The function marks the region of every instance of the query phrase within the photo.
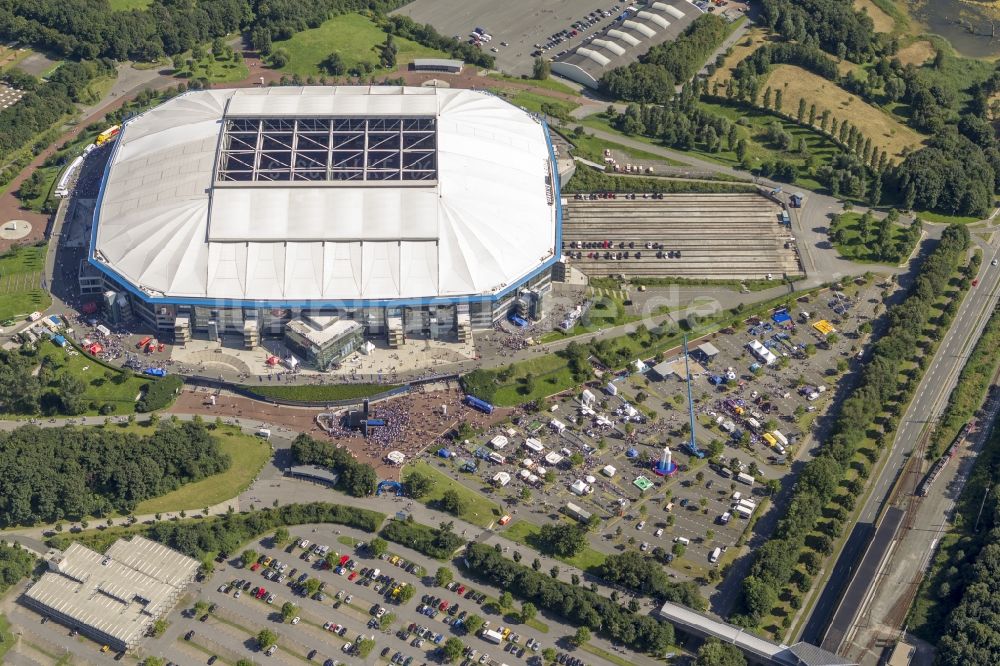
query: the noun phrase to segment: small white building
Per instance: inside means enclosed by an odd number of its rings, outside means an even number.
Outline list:
[[[535,467],[536,463],[531,459],[524,459],[521,464],[524,468],[528,469],[532,469]]]
[[[548,425],[556,432],[561,434],[565,431],[566,425],[562,422],[557,419],[552,419]]]
[[[612,396],[617,396],[618,392],[617,386],[612,382],[608,382],[606,386],[607,393]]]
[[[570,491],[579,496],[583,496],[592,492],[592,488],[582,480],[577,479],[569,487]]]
[[[544,457],[546,463],[553,466],[558,465],[562,461],[563,457],[561,454],[553,450]]]
[[[616,475],[617,471],[615,467],[611,465],[606,465],[601,471],[606,477],[612,478]]]
[[[492,481],[496,486],[500,487],[504,487],[508,485],[511,480],[511,476],[509,473],[501,471],[496,474],[492,477]]]
[[[596,397],[593,392],[588,389],[584,389],[581,395],[580,401],[584,405],[589,407],[593,405],[596,401]]]
[[[490,444],[494,449],[498,451],[502,450],[509,444],[509,440],[506,436],[502,435],[498,435],[490,440]]]

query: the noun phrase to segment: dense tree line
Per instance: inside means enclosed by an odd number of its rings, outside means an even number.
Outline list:
[[[927,209],[949,214],[985,216],[993,205],[994,193],[1000,184],[1000,151],[996,137],[988,122],[976,116],[962,119],[957,130],[949,129],[931,139],[927,146],[909,155],[896,171],[896,186],[907,208]]]
[[[329,523],[347,525],[370,533],[375,531],[385,518],[384,514],[357,507],[320,502],[304,504],[290,504],[279,507],[239,513],[230,513],[216,518],[196,519],[181,521],[164,521],[136,530],[149,538],[176,549],[183,553],[200,559],[208,554],[222,552],[232,555],[249,540],[281,526]],[[53,547],[64,548],[70,543],[70,537],[56,536],[47,542]]]
[[[96,77],[114,72],[113,62],[103,60],[83,63],[68,62],[62,65],[43,83],[31,76],[14,72],[4,75],[3,81],[27,92],[18,103],[0,111],[0,160],[15,151],[23,148],[38,134],[47,130],[62,117],[75,112],[74,102],[80,101],[89,83]]]
[[[636,551],[631,550],[624,553],[610,555],[599,568],[598,575],[608,582],[628,588],[642,595],[650,596],[661,601],[673,601],[698,610],[703,610],[706,606],[705,600],[700,596],[697,585],[691,582],[676,583],[672,580],[663,566],[651,559],[643,556]]]
[[[143,393],[136,405],[136,412],[150,412],[165,408],[171,404],[183,385],[183,379],[177,375],[171,375],[160,379],[150,380],[143,388]]]
[[[462,544],[463,540],[452,532],[451,523],[442,523],[439,528],[433,528],[413,521],[412,516],[408,516],[405,521],[395,520],[389,521],[379,533],[384,539],[398,543],[430,557],[443,560],[451,556]]]
[[[346,492],[357,497],[371,496],[375,493],[378,481],[374,468],[370,464],[358,462],[348,448],[338,446],[331,442],[316,440],[304,433],[294,439],[291,447],[294,458],[299,464],[314,465],[326,467],[339,474],[338,486]]]
[[[854,9],[852,4],[843,0],[761,0],[761,19],[768,27],[782,36],[786,40],[816,45],[830,53],[859,62],[866,62],[886,47],[883,38],[875,33],[872,20],[866,13]]]
[[[25,525],[106,514],[114,510],[128,514],[143,500],[170,492],[185,484],[228,470],[231,461],[205,426],[191,422],[176,423],[165,421],[149,436],[109,429],[85,428],[39,428],[28,425],[0,435],[0,525]]]
[[[571,624],[588,628],[614,641],[619,641],[640,652],[660,652],[675,641],[673,626],[659,621],[650,616],[633,613],[612,600],[588,589],[566,583],[507,559],[493,547],[479,543],[470,543],[465,552],[465,562],[471,575],[485,580],[521,599],[562,617]]]
[[[894,401],[905,402],[908,398],[899,391],[912,392],[916,385],[916,378],[901,388],[899,378],[905,363],[916,356],[919,341],[934,311],[934,304],[944,293],[969,244],[969,232],[963,225],[952,225],[945,230],[938,246],[923,264],[913,286],[904,301],[888,310],[888,330],[874,345],[870,359],[863,369],[858,385],[842,403],[833,426],[817,457],[807,464],[797,480],[787,509],[769,540],[756,550],[750,572],[743,582],[743,599],[746,616],[736,619],[743,624],[756,625],[774,606],[781,588],[793,580],[802,592],[811,585],[810,578],[797,570],[807,536],[817,527],[824,507],[835,497],[839,485],[874,421]],[[835,518],[827,526],[825,554],[829,554],[831,538],[840,532],[846,512],[842,518]],[[848,511],[852,508],[854,495],[846,495],[849,506],[842,506]],[[816,569],[815,560],[807,565],[807,571]],[[884,429],[888,432],[895,427],[890,421]]]
[[[639,61],[609,71],[600,80],[600,90],[611,98],[644,103],[661,103],[671,98],[675,87],[691,79],[707,59],[722,43],[727,33],[727,22],[714,14],[701,15],[675,39],[652,47]]]
[[[32,573],[36,561],[31,552],[23,548],[16,542],[10,545],[5,542],[0,542],[0,593],[4,593],[7,589]]]
[[[757,97],[761,80],[765,80],[774,65],[787,64],[798,66],[832,81],[837,81],[839,76],[836,62],[815,46],[797,43],[776,43],[763,45],[737,64],[733,72],[732,81],[733,90],[726,90],[726,97],[742,100],[753,100]],[[717,89],[712,92],[717,95],[721,92]]]
[[[751,192],[756,188],[749,183],[722,181],[714,182],[678,180],[621,176],[605,173],[584,165],[577,165],[574,176],[562,186],[561,191],[569,194],[576,193],[611,192],[622,193],[629,192],[688,193],[692,192],[709,193]]]
[[[380,24],[385,31],[398,37],[409,39],[428,47],[449,53],[453,57],[481,67],[492,68],[495,63],[494,57],[489,53],[466,42],[455,38],[442,35],[430,24],[421,24],[404,15],[393,15],[385,18]]]
[[[0,0],[0,39],[27,42],[66,57],[85,59],[105,57],[121,60],[153,61],[163,56],[181,53],[217,38],[243,30],[249,31],[256,47],[269,46],[271,40],[285,39],[302,30],[317,27],[331,16],[353,11],[387,12],[404,4],[406,0],[192,0],[185,2],[174,0],[154,0],[148,8],[125,11],[112,11],[107,0]]]

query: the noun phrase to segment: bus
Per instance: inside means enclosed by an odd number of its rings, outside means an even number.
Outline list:
[[[467,395],[465,400],[467,405],[488,415],[492,414],[494,408],[493,405],[472,395]]]

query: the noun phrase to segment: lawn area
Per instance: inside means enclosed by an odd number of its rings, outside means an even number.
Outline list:
[[[382,384],[334,384],[330,385],[283,385],[271,386],[263,385],[257,386],[247,385],[243,387],[249,391],[264,397],[292,400],[315,402],[347,400],[364,398],[398,388],[398,385]]]
[[[730,48],[730,53],[726,57],[722,67],[718,68],[709,78],[709,85],[717,83],[721,86],[732,77],[732,73],[736,66],[769,39],[764,28],[754,26],[749,29],[744,37]]]
[[[87,408],[86,415],[96,415],[99,407],[105,404],[111,404],[115,410],[111,413],[119,415],[134,413],[136,400],[145,385],[154,379],[132,375],[126,375],[106,367],[81,353],[71,355],[67,353],[72,347],[61,348],[48,340],[44,340],[39,343],[39,356],[52,358],[56,363],[57,372],[65,369],[83,380],[86,386],[84,393],[85,400],[97,408]]]
[[[541,530],[540,526],[523,520],[515,520],[500,534],[512,540],[526,545],[540,551],[537,537]],[[572,558],[556,558],[585,572],[594,570],[605,562],[606,556],[590,547],[585,547],[582,551]]]
[[[134,9],[142,9],[152,5],[152,0],[109,0],[110,7],[112,11],[126,11]]]
[[[579,95],[578,91],[554,78],[548,78],[543,80],[531,79],[524,79],[497,73],[490,73],[487,77],[495,80],[512,82],[530,85],[535,88],[544,89],[556,92],[573,95]]]
[[[542,106],[545,105],[547,109],[546,114],[558,117],[569,117],[570,112],[578,106],[572,103],[554,98],[540,93],[525,91],[519,91],[513,94],[503,91],[497,91],[515,105],[535,113],[542,113]]]
[[[895,21],[893,17],[887,13],[872,0],[853,0],[853,6],[855,10],[867,13],[873,22],[875,31],[888,33],[892,32],[895,26]]]
[[[862,214],[854,212],[840,214],[836,228],[841,230],[841,242],[836,243],[836,249],[844,258],[861,263],[887,263],[880,260],[876,252],[876,246],[874,242],[875,233],[874,229],[878,222],[873,223],[868,242],[863,242],[860,232],[860,223]],[[895,223],[892,228],[892,235],[893,243],[897,244],[904,241],[907,235],[907,228]]]
[[[404,479],[407,471],[417,471],[434,480],[434,485],[428,494],[420,499],[422,503],[431,504],[441,499],[446,491],[455,490],[464,502],[464,508],[458,518],[481,527],[486,527],[493,523],[504,514],[500,506],[480,493],[470,489],[423,460],[416,460],[405,467],[403,474]]]
[[[926,221],[944,224],[969,224],[980,221],[980,218],[973,216],[953,216],[927,211],[916,211],[915,214],[921,219]]]
[[[40,287],[47,247],[47,245],[14,248],[0,258],[0,321],[24,316],[48,308],[51,304],[51,296]]]
[[[180,67],[174,71],[173,76],[185,79],[198,79],[205,78],[210,81],[222,83],[242,81],[249,76],[249,71],[242,59],[242,55],[234,51],[232,57],[226,54],[217,57],[213,55],[210,45],[203,48],[205,52],[204,56],[198,59],[193,59],[191,50],[173,58],[173,62]]]
[[[0,45],[0,71],[16,65],[35,52],[28,48],[10,48],[4,45]]]
[[[364,61],[377,65],[379,58],[378,48],[385,40],[387,34],[368,18],[355,13],[337,16],[323,23],[320,27],[296,33],[290,39],[273,43],[273,49],[283,49],[289,53],[289,62],[281,71],[302,76],[312,76],[326,74],[319,66],[333,51],[339,53],[348,69]],[[397,48],[397,64],[406,64],[417,58],[450,58],[451,56],[435,49],[428,48],[410,40],[396,37],[395,41]]]
[[[817,107],[817,118],[828,109],[833,117],[842,122],[847,120],[875,145],[897,161],[901,160],[906,151],[914,149],[924,143],[925,137],[882,110],[869,104],[835,84],[824,78],[793,65],[782,64],[774,67],[771,74],[762,85],[762,89],[769,87],[775,90],[783,90],[783,107],[786,113],[793,113],[797,110],[800,98],[806,100],[808,105],[815,102]]]
[[[605,149],[623,153],[628,156],[637,160],[647,160],[674,166],[687,166],[682,162],[648,152],[607,141],[586,133],[581,136],[568,134],[564,137],[573,144],[575,155],[598,163],[603,164]]]
[[[6,616],[0,614],[0,663],[2,663],[5,655],[10,648],[13,647],[16,641],[16,636],[11,630],[11,626]]]
[[[540,341],[544,343],[576,336],[604,328],[618,326],[638,319],[640,315],[627,313],[624,297],[625,293],[614,288],[590,287],[587,295],[595,297],[594,303],[586,317],[578,322],[576,326],[566,333],[559,329],[548,332],[541,336]]]
[[[229,470],[183,486],[165,495],[144,501],[137,506],[134,513],[139,514],[198,509],[217,504],[233,498],[248,487],[263,466],[271,456],[271,448],[264,439],[243,433],[236,426],[222,426],[212,432],[213,437],[219,439],[222,450],[231,457],[232,463]]]

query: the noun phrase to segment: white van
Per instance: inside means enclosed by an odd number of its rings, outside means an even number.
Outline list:
[[[686,546],[690,545],[690,539],[683,537],[678,536],[674,538],[674,542],[682,544]]]
[[[271,430],[264,428],[260,428],[255,434],[257,436],[267,440],[271,435]]]
[[[721,548],[717,547],[709,554],[709,561],[712,563],[716,563],[721,555]]]

